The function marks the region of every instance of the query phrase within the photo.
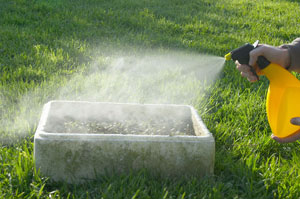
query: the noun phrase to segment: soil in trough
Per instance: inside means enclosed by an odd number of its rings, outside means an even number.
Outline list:
[[[126,134],[149,135],[169,135],[173,136],[178,135],[195,135],[193,126],[191,121],[178,120],[174,119],[167,119],[143,121],[138,122],[133,120],[113,121],[97,121],[93,120],[81,121],[75,120],[69,117],[67,120],[59,122],[55,127],[54,131],[64,133],[72,133],[95,134]]]

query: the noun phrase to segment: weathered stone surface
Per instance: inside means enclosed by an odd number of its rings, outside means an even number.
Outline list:
[[[195,110],[191,106],[175,105],[154,105],[126,104],[91,102],[59,101],[51,101],[45,105],[43,111],[39,125],[34,138],[34,153],[36,165],[44,175],[48,176],[55,181],[65,181],[71,183],[79,183],[85,180],[93,179],[103,175],[110,175],[114,173],[127,173],[131,171],[138,171],[141,169],[147,169],[152,174],[170,177],[174,176],[183,177],[195,176],[199,177],[212,174],[214,165],[215,145],[214,139],[203,123]],[[162,119],[175,119],[184,123],[190,123],[193,127],[194,135],[167,135],[163,134],[152,135],[148,135],[144,132],[133,134],[123,133],[105,134],[105,132],[93,133],[84,133],[80,132],[68,133],[63,132],[64,128],[60,127],[65,119],[70,117],[77,121],[87,121],[91,120],[108,121],[116,121],[120,122],[134,119],[134,121],[145,122],[152,120],[162,121]]]

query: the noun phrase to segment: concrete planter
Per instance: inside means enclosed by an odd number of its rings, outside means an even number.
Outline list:
[[[145,169],[156,175],[171,177],[195,176],[199,177],[213,173],[215,149],[214,139],[203,123],[193,107],[181,105],[152,105],[130,104],[68,101],[51,101],[44,106],[39,125],[34,138],[34,154],[36,166],[42,173],[55,181],[65,181],[71,183],[79,183],[85,180],[95,179],[99,176],[124,173]],[[109,126],[105,129],[98,125],[110,123],[118,124],[117,128]],[[65,127],[69,120],[76,121],[69,127]],[[94,121],[94,126],[88,123]],[[78,124],[88,125],[83,127]]]

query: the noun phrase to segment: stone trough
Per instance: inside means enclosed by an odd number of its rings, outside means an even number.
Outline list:
[[[106,103],[98,102],[67,101],[51,101],[44,105],[40,121],[34,139],[34,154],[36,166],[42,174],[54,181],[62,181],[70,183],[78,183],[98,178],[104,175],[121,174],[138,171],[144,169],[155,175],[166,177],[200,177],[213,174],[215,150],[215,144],[213,136],[207,129],[194,108],[190,106],[181,105],[147,104]]]

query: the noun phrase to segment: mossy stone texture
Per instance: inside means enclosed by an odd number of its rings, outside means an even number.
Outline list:
[[[188,177],[193,176],[200,177],[212,174],[214,166],[215,146],[215,142],[213,136],[207,129],[194,108],[190,106],[180,105],[152,104],[133,104],[94,102],[72,101],[50,101],[44,106],[40,121],[34,139],[34,155],[37,168],[44,175],[55,181],[64,181],[70,183],[79,183],[109,175],[133,172],[137,172],[142,169],[145,169],[152,174],[164,177]],[[181,123],[183,127],[173,122],[170,124],[162,124],[164,128],[170,128],[169,135],[165,129],[163,134],[159,133],[155,134],[152,127],[151,134],[146,134],[141,127],[136,134],[124,133],[120,132],[108,134],[104,132],[88,133],[84,133],[83,128],[79,131],[69,132],[62,132],[66,129],[62,127],[65,120],[70,120],[71,117],[73,121],[99,121],[100,124],[104,122],[114,122],[121,123],[125,121],[134,121],[134,123],[127,125],[133,128],[140,123],[144,124],[151,120],[151,123],[144,126],[149,129],[149,125],[158,122],[175,121]],[[187,124],[191,125],[194,134],[183,135],[184,131],[173,135],[172,131],[180,132]]]

